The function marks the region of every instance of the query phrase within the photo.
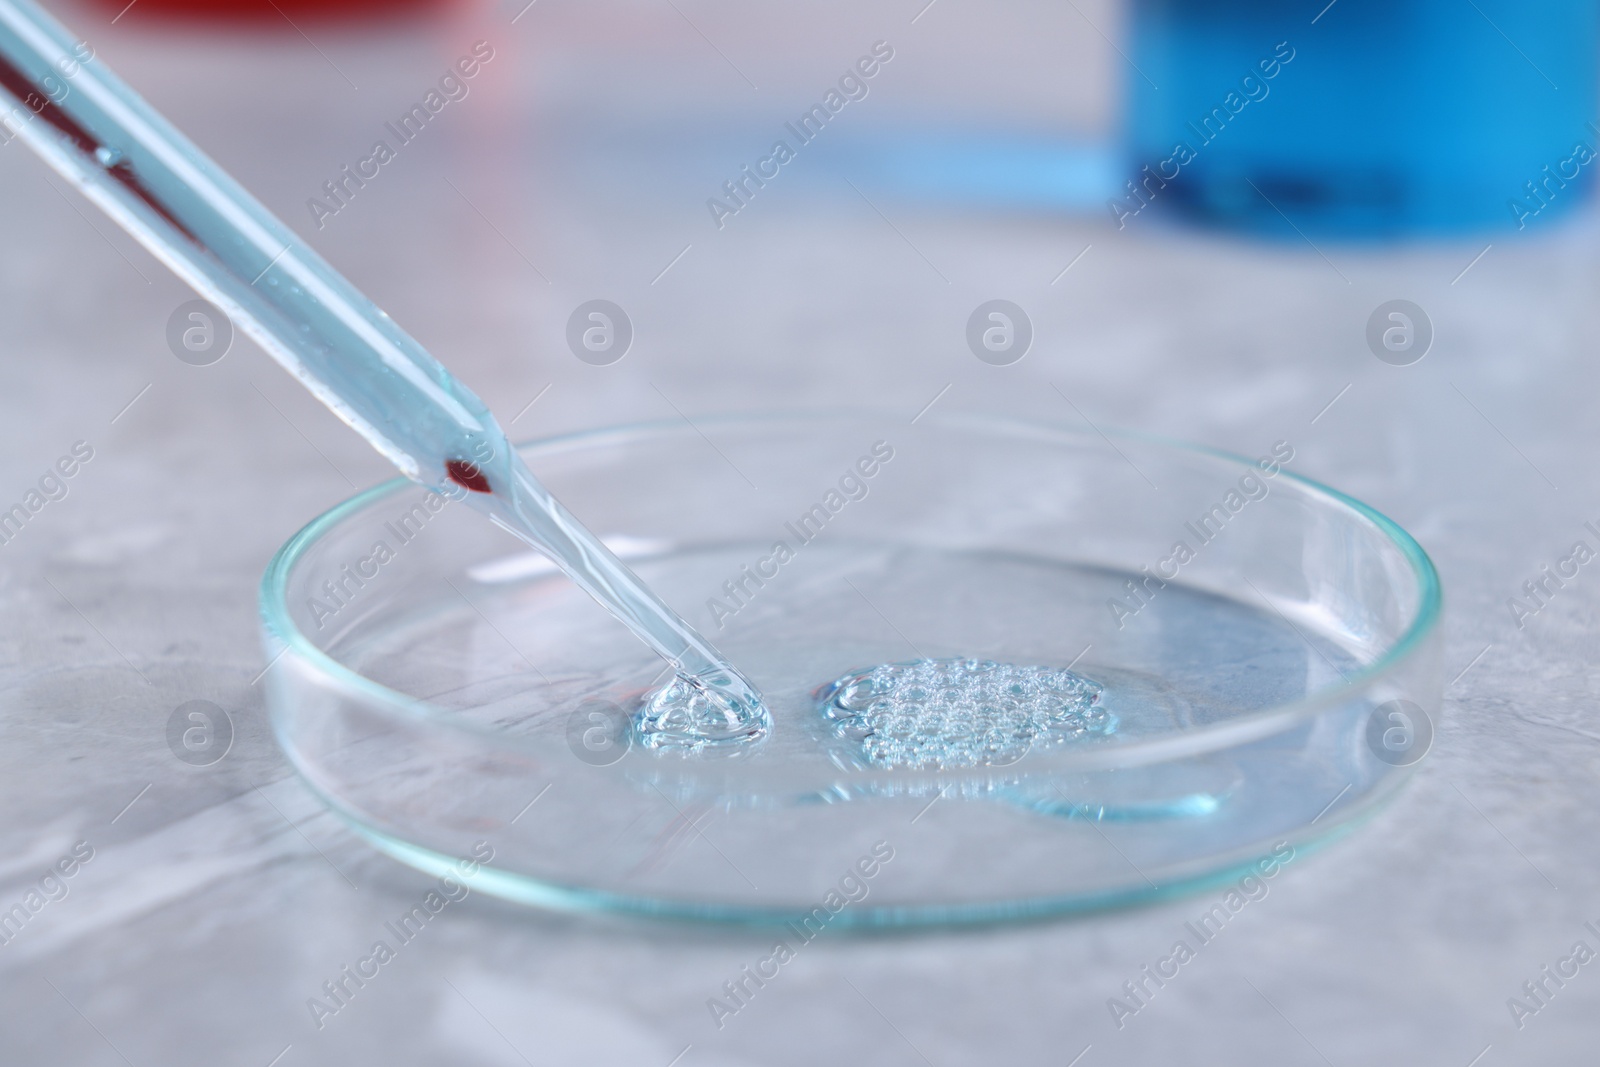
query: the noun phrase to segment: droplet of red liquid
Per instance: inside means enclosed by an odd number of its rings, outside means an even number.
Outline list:
[[[446,461],[445,467],[447,475],[451,481],[473,492],[488,493],[492,491],[488,479],[476,465],[468,461],[456,459]]]

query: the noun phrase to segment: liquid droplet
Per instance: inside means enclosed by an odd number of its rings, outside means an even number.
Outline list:
[[[766,737],[771,722],[758,697],[730,679],[721,679],[727,684],[714,688],[699,681],[679,675],[648,698],[636,716],[635,735],[642,747],[661,751],[672,750],[685,754],[734,753]]]

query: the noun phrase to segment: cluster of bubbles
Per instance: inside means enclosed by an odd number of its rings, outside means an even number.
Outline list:
[[[1012,665],[973,659],[922,659],[912,662],[881,665],[840,678],[819,692],[823,711],[838,736],[858,744],[864,761],[877,768],[933,769],[1014,764],[1031,750],[1113,733],[1116,718],[1099,705],[1103,686],[1063,668]]]
[[[633,723],[634,739],[646,750],[673,750],[686,754],[734,754],[744,746],[761,741],[769,732],[770,717],[755,691],[723,674],[704,679],[693,679],[680,675],[648,697]]]

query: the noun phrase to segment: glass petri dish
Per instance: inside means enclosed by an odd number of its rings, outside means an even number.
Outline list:
[[[309,523],[271,561],[261,588],[268,702],[277,737],[304,782],[376,848],[432,874],[469,871],[477,888],[533,906],[731,921],[880,926],[996,921],[1120,905],[1182,893],[1240,876],[1351,827],[1392,796],[1427,749],[1440,704],[1438,576],[1424,551],[1398,525],[1361,503],[1298,475],[1290,441],[1247,458],[1137,435],[1082,432],[996,419],[832,412],[681,421],[565,436],[519,446],[535,473],[673,606],[716,643],[762,689],[774,720],[768,737],[730,753],[655,751],[637,743],[632,725],[643,700],[665,680],[664,665],[545,560],[465,508],[400,479],[369,490]],[[1066,669],[1089,684],[1062,716],[1048,684],[1021,692],[983,682],[1009,673],[1047,681]],[[930,673],[967,689],[918,705]],[[830,683],[877,668],[875,683],[843,695]]]

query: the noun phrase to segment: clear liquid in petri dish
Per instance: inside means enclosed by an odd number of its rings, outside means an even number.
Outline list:
[[[540,550],[576,584],[674,668],[674,678],[646,699],[631,725],[635,741],[644,749],[689,754],[738,751],[761,742],[771,730],[770,713],[757,689],[716,648],[670,608],[548,491],[505,442],[500,450],[501,466],[492,476],[477,464],[454,461],[446,469],[451,480],[470,491],[466,500],[502,527]]]

